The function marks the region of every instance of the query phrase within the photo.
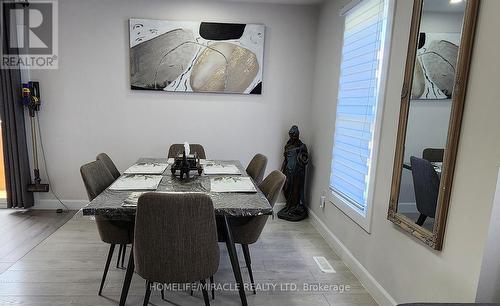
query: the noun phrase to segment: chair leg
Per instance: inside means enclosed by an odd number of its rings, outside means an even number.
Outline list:
[[[215,298],[215,287],[214,278],[212,275],[210,278],[211,288],[212,296],[212,300],[216,299]]]
[[[226,244],[232,267],[236,282],[242,306],[247,306],[248,302],[246,296],[246,294],[239,264],[238,257],[233,237],[229,219],[227,216],[224,216],[224,221],[226,236]]]
[[[421,213],[417,221],[416,220],[416,224],[422,226],[424,223],[427,217],[426,215],[422,214]]]
[[[123,244],[120,244],[119,248],[117,261],[116,266],[116,268],[120,268],[120,260],[122,252],[123,246]]]
[[[149,301],[151,293],[151,287],[153,283],[152,282],[146,281],[146,291],[144,299],[143,306],[147,306],[149,303]]]
[[[254,281],[253,274],[251,266],[251,259],[248,245],[246,244],[242,244],[242,248],[246,264],[249,274],[252,286],[253,292],[255,295],[256,293],[255,285]]]
[[[105,282],[106,277],[110,264],[115,247],[115,244],[111,244],[109,250],[106,263],[105,266],[101,282],[100,287],[98,294],[100,296],[102,292],[103,287]]]
[[[125,306],[130,286],[134,271],[135,267],[134,260],[133,246],[129,254],[128,264],[120,296],[120,299],[119,306]]]
[[[205,305],[205,306],[209,306],[210,305],[208,293],[206,286],[206,284],[205,280],[200,280],[200,282],[202,285],[202,289]]]
[[[121,259],[121,267],[124,268],[125,268],[124,264],[126,252],[126,244],[123,244],[123,251]]]

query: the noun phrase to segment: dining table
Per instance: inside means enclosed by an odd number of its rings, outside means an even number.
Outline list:
[[[205,175],[192,172],[189,178],[180,179],[178,175],[173,175],[170,169],[171,161],[166,158],[141,158],[135,163],[151,163],[168,164],[163,174],[160,182],[156,190],[150,192],[190,193],[195,192],[207,194],[212,199],[215,215],[223,217],[224,223],[224,228],[226,236],[226,245],[242,305],[247,305],[247,301],[236,249],[230,224],[231,218],[248,217],[274,214],[272,208],[265,196],[252,179],[256,192],[211,192],[211,178],[228,175]],[[136,207],[132,205],[123,205],[124,201],[134,192],[139,190],[113,190],[109,187],[82,209],[83,216],[102,216],[112,220],[135,220]],[[132,277],[135,269],[132,249],[129,259],[120,298],[120,306],[125,305]],[[213,162],[223,165],[235,165],[239,170],[239,176],[249,177],[239,160],[218,160]]]

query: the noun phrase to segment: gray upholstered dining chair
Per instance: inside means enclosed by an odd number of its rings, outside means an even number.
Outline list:
[[[246,169],[247,174],[258,184],[260,184],[264,176],[265,171],[267,164],[267,158],[265,155],[258,153],[252,159],[248,165]]]
[[[135,231],[133,247],[134,251],[135,272],[146,280],[146,292],[143,305],[148,305],[152,283],[186,283],[201,282],[205,305],[209,305],[208,293],[205,286],[205,280],[217,272],[219,264],[219,252],[213,203],[209,195],[192,193],[188,194],[145,193],[138,200],[135,223]]]
[[[235,243],[241,244],[245,260],[252,286],[254,295],[256,293],[251,264],[251,259],[248,245],[255,243],[259,238],[268,218],[267,214],[262,216],[244,217],[234,217],[229,219],[232,234]],[[286,180],[286,177],[280,170],[275,170],[268,175],[258,186],[273,208]],[[218,240],[220,242],[226,242],[226,235],[222,218],[217,218]]]
[[[190,152],[192,153],[196,153],[198,158],[202,159],[206,159],[206,156],[204,148],[201,144],[190,144]],[[184,144],[172,144],[169,149],[168,156],[168,158],[175,158],[179,151],[183,150],[184,148]]]
[[[108,254],[98,294],[101,295],[114,250],[116,245],[126,245],[132,243],[133,229],[133,222],[124,220],[111,220],[101,216],[95,216],[96,223],[99,235],[102,241],[110,245]],[[97,159],[96,161],[85,164],[79,169],[88,195],[89,201],[91,201],[107,188],[115,180],[103,162]]]
[[[425,148],[422,153],[422,158],[430,162],[443,162],[444,153],[444,149],[432,148]]]
[[[112,175],[114,179],[114,180],[118,179],[121,175],[115,164],[109,156],[105,153],[101,153],[96,156],[96,160],[99,160],[103,162],[106,167]],[[122,244],[120,244],[119,250],[118,254],[116,267],[119,268],[125,268],[124,265],[124,261],[126,254],[126,245]],[[121,260],[121,267],[120,264],[120,258]]]
[[[106,153],[101,153],[96,156],[96,160],[99,160],[103,162],[106,167],[112,175],[115,180],[120,177],[121,174],[112,160]]]
[[[428,216],[434,219],[436,210],[438,195],[439,191],[440,179],[434,168],[434,166],[427,160],[411,156],[410,161],[412,169],[412,174],[417,210],[421,213],[415,224],[422,226]]]

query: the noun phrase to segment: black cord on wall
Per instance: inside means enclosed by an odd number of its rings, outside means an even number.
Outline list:
[[[40,140],[40,146],[42,154],[44,164],[45,172],[50,188],[49,189],[52,194],[65,209],[67,211],[69,211],[69,209],[63,202],[56,193],[54,189],[54,186],[51,181],[49,174],[44,147],[43,143],[43,139],[41,131],[38,112],[37,116],[36,117],[38,129],[38,132]]]

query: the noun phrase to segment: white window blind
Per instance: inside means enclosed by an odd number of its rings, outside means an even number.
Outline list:
[[[361,214],[365,214],[367,209],[371,168],[372,164],[373,146],[381,79],[382,61],[387,24],[388,0],[363,0],[345,13],[345,22],[337,106],[331,170],[330,187],[334,193],[349,203]]]

